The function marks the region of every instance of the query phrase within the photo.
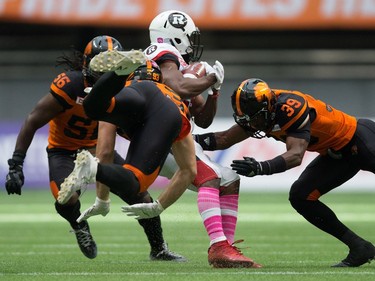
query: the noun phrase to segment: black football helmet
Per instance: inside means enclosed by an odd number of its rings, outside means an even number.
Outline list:
[[[147,60],[145,64],[140,66],[133,72],[128,76],[127,80],[148,80],[161,83],[162,81],[162,73],[160,68],[157,64],[157,63],[151,60]]]
[[[276,101],[276,97],[274,93],[263,80],[256,78],[252,78],[243,81],[233,93],[231,98],[232,106],[234,113],[233,115],[236,123],[252,132],[254,138],[261,138],[265,137],[267,133],[271,131],[273,127],[275,118],[275,114],[273,110],[273,106]]]
[[[123,51],[123,47],[118,40],[110,36],[105,35],[101,35],[94,38],[87,44],[83,54],[83,68],[82,72],[87,82],[92,85],[96,82],[103,73],[93,72],[95,71],[90,70],[89,65],[90,62],[93,57],[103,51],[112,50]]]

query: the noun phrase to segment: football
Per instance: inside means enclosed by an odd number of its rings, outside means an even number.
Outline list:
[[[205,65],[199,62],[195,62],[190,64],[189,65],[189,66],[182,71],[184,77],[191,78],[198,78],[202,77],[206,75]]]

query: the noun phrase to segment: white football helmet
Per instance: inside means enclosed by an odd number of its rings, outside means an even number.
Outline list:
[[[199,61],[203,51],[203,47],[200,43],[200,34],[199,30],[195,25],[191,17],[182,11],[170,10],[161,13],[152,20],[149,27],[151,43],[167,43],[173,45],[180,53],[187,62],[192,61]]]

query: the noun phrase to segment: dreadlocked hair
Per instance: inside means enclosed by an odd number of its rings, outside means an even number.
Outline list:
[[[79,51],[78,51],[72,47],[69,55],[64,53],[56,59],[56,67],[63,67],[65,71],[81,71],[83,68],[83,53]]]

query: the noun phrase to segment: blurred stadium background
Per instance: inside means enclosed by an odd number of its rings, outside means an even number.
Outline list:
[[[15,139],[22,122],[38,100],[48,92],[51,81],[62,70],[54,66],[56,58],[73,47],[81,51],[88,41],[99,34],[107,34],[119,39],[125,48],[145,48],[149,45],[148,26],[153,17],[162,11],[170,9],[183,10],[191,16],[202,32],[202,41],[205,47],[202,59],[212,64],[217,58],[223,63],[226,72],[225,81],[220,99],[217,120],[208,130],[223,130],[233,124],[229,97],[238,83],[247,78],[258,77],[268,82],[271,87],[301,90],[325,101],[355,116],[373,118],[375,114],[375,54],[375,0],[179,0],[146,0],[142,1],[120,0],[1,0],[0,8],[0,178],[4,179],[8,168],[6,161],[13,151]],[[25,186],[38,187],[48,186],[48,173],[45,149],[47,128],[43,128],[38,133],[29,151],[25,165],[26,181]],[[284,146],[273,141],[246,141],[225,152],[210,153],[216,160],[227,166],[235,158],[241,158],[244,154],[254,156],[260,160],[270,158],[283,151]],[[303,168],[297,168],[282,175],[254,178],[242,185],[249,189],[288,189],[290,183],[298,176]],[[366,189],[372,185],[371,175],[362,174],[347,184],[348,188]]]

